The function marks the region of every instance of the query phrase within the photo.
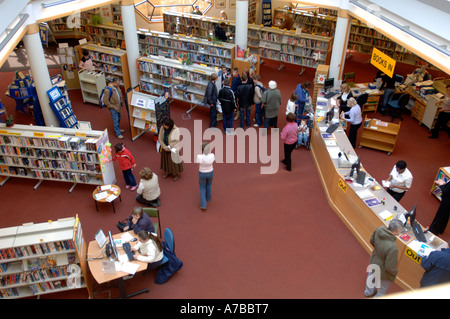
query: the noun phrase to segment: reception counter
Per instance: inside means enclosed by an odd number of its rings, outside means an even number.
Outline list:
[[[413,207],[403,207],[381,186],[382,182],[375,179],[363,168],[364,158],[361,158],[361,170],[366,173],[364,185],[359,184],[349,176],[350,168],[345,165],[339,163],[338,156],[339,152],[347,154],[351,162],[357,158],[357,153],[352,147],[341,124],[332,134],[326,134],[327,125],[321,120],[323,113],[327,110],[327,106],[321,106],[328,100],[318,97],[315,120],[311,136],[311,150],[327,200],[334,211],[349,229],[364,248],[370,255],[373,248],[370,242],[370,237],[376,228],[383,225],[387,226],[392,218],[403,218],[405,213],[409,212]],[[443,240],[429,232],[425,233],[427,243],[419,242],[410,228],[397,236],[396,242],[399,250],[398,263],[399,272],[395,283],[404,289],[412,289],[419,288],[424,269],[420,265],[421,257],[446,244]],[[419,202],[418,205],[417,216],[419,223],[421,208]],[[339,118],[336,110],[334,122]]]

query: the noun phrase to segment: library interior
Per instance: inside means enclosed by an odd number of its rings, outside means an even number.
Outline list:
[[[0,299],[301,299],[448,298],[450,294],[450,146],[450,3],[445,0],[328,0],[306,1],[264,0],[20,0],[0,2],[0,73],[0,191]]]

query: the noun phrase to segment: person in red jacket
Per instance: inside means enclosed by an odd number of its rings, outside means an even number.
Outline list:
[[[128,151],[122,143],[117,143],[114,148],[115,148],[115,155],[113,158],[114,161],[117,160],[119,161],[120,168],[122,171],[125,181],[127,190],[131,185],[131,191],[135,191],[137,187],[137,183],[131,169],[136,168],[136,164],[134,158],[129,150]]]

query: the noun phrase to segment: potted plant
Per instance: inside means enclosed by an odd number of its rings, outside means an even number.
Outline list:
[[[93,25],[96,26],[94,25],[99,25],[103,24],[103,20],[102,16],[98,14],[93,14],[95,15],[92,15],[89,21],[89,24]]]
[[[12,127],[14,125],[13,120],[13,116],[11,115],[7,117],[6,122],[6,126],[8,127]]]

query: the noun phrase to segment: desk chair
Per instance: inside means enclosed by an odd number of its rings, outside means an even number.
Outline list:
[[[174,253],[175,247],[174,237],[172,232],[170,228],[166,228],[164,232],[164,239],[171,253]],[[165,256],[167,255],[164,255],[161,263],[155,267],[150,267],[150,263],[149,265],[147,268],[147,269],[144,274],[144,278],[148,272],[152,270],[160,267],[168,262],[170,260]]]
[[[400,96],[398,100],[392,100],[388,102],[388,107],[389,113],[392,117],[392,123],[396,117],[400,119],[402,121],[403,119],[401,115],[401,108],[406,106],[408,103],[410,98],[410,94],[405,93]]]
[[[351,87],[355,87],[355,72],[348,72],[350,73],[345,73],[344,76],[342,83],[346,83]],[[353,81],[348,81],[350,79]]]
[[[362,111],[364,109],[364,105],[365,105],[368,99],[369,95],[368,93],[364,93],[360,95],[356,98],[357,105],[358,104],[361,108]]]
[[[149,219],[156,218],[157,218],[157,222],[153,222],[153,219],[152,222],[156,231],[158,235],[158,237],[161,237],[162,233],[161,232],[161,225],[160,221],[159,210],[156,208],[147,207],[143,207],[143,211],[151,218]]]

